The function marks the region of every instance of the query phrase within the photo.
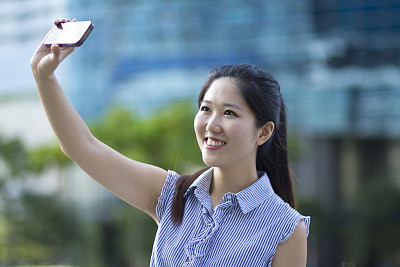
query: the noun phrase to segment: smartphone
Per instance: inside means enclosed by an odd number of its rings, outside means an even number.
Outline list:
[[[94,28],[94,24],[90,21],[73,21],[69,22],[66,22],[55,25],[45,39],[44,43],[47,47],[51,47],[52,44],[57,44],[62,47],[76,47],[82,45],[83,43]]]

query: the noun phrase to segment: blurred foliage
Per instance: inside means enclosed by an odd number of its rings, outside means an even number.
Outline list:
[[[380,266],[394,267],[400,265],[400,190],[399,186],[386,177],[380,177],[367,182],[355,192],[354,201],[350,203],[340,203],[339,199],[337,205],[329,207],[324,207],[319,200],[302,199],[300,202],[301,213],[312,215],[310,238],[318,240],[320,248],[327,242],[334,244],[330,249],[338,249],[341,256],[340,261],[349,262],[353,262],[357,266],[371,267]],[[320,258],[326,255],[319,255]]]
[[[68,165],[71,162],[65,155],[61,150],[57,143],[53,144],[46,145],[33,149],[28,152],[29,164],[29,170],[33,173],[39,174],[43,172],[47,167],[54,165],[61,167]]]
[[[26,169],[28,160],[27,159],[27,155],[25,151],[24,147],[21,141],[17,138],[7,139],[0,135],[0,193],[4,189],[5,183],[10,180],[18,178],[18,174],[19,174]]]
[[[380,263],[384,263],[388,266],[400,266],[400,187],[382,176],[367,183],[361,188],[354,204],[348,217],[349,225],[352,226],[352,235],[345,235],[344,245],[348,245],[348,256],[354,258],[358,266],[376,266]]]
[[[21,141],[15,138],[9,139],[0,136],[0,254],[0,266],[8,266],[20,264],[35,264],[52,262],[60,259],[68,246],[77,239],[76,230],[76,220],[73,213],[69,211],[67,206],[61,203],[56,194],[48,195],[37,195],[29,191],[23,187],[17,189],[18,185],[16,182],[24,182],[29,172],[29,155]]]
[[[2,212],[3,227],[4,233],[0,239],[0,262],[10,264],[36,264],[53,263],[63,259],[65,251],[70,249],[79,239],[79,234],[77,222],[75,214],[65,204],[61,202],[57,195],[36,195],[29,192],[25,192],[16,199],[10,199]]]
[[[138,118],[129,110],[116,107],[107,112],[102,120],[95,123],[90,124],[89,127],[94,136],[117,151],[126,156],[135,160],[158,166],[165,169],[175,170],[179,172],[189,172],[195,167],[203,164],[195,136],[193,126],[194,113],[193,109],[193,105],[188,102],[172,103],[172,105],[144,118]],[[30,154],[30,166],[31,170],[40,172],[47,166],[55,164],[62,166],[70,161],[61,151],[57,143],[32,150]]]
[[[165,169],[175,170],[179,172],[185,172],[189,171],[195,166],[202,165],[201,157],[195,136],[193,126],[194,113],[192,104],[188,102],[180,102],[178,103],[172,103],[168,108],[164,108],[153,114],[144,118],[136,118],[131,111],[125,109],[115,108],[109,111],[101,122],[90,126],[91,131],[98,139],[125,155],[136,160],[158,166]]]

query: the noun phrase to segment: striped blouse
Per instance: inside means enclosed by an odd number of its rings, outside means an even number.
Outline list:
[[[180,266],[211,266],[216,267],[221,266],[249,266],[253,267],[262,266],[271,266],[275,251],[279,243],[285,242],[291,235],[300,219],[304,220],[308,235],[310,218],[303,216],[293,209],[277,195],[273,191],[268,176],[265,174],[252,185],[236,194],[230,193],[225,194],[221,202],[213,212],[209,190],[214,170],[211,168],[199,176],[188,189],[185,194],[186,204],[182,225],[178,226],[174,225],[171,220],[171,212],[176,180],[180,177],[177,173],[169,171],[156,208],[156,213],[159,221],[159,225],[154,242],[150,265],[160,267],[169,266],[173,267]]]

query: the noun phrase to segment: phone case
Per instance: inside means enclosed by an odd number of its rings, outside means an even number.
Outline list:
[[[94,24],[90,21],[78,21],[76,22],[67,22],[59,24],[59,26],[54,26],[44,41],[44,43],[48,48],[53,44],[57,44],[61,47],[76,47],[82,45],[89,35],[94,28]]]

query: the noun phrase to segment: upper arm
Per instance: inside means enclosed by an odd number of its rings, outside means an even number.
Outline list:
[[[89,175],[117,196],[128,203],[148,214],[156,220],[156,215],[155,210],[161,190],[167,176],[167,171],[155,166],[150,165],[135,161],[124,156],[95,138],[79,151],[81,153],[76,153],[72,159]]]
[[[306,266],[307,256],[307,238],[306,227],[304,221],[300,220],[289,239],[285,242],[279,244],[276,250],[272,263],[272,267],[295,267]]]

